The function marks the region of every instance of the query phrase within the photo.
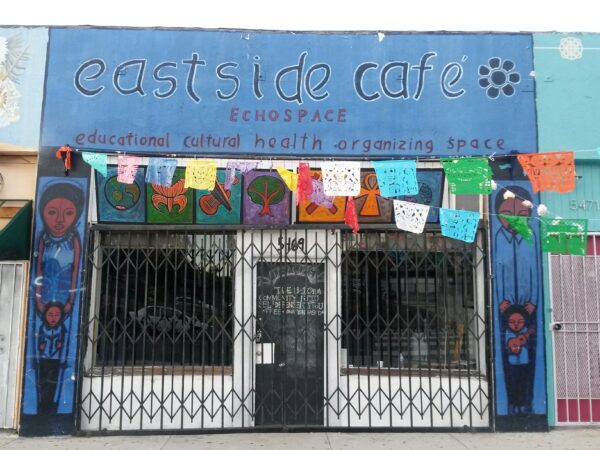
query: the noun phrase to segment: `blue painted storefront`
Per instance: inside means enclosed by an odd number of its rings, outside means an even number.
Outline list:
[[[552,106],[541,111],[540,75],[544,68],[534,58],[534,36],[527,34],[393,33],[314,33],[137,29],[50,28],[41,130],[38,198],[62,180],[73,184],[86,195],[77,208],[85,218],[90,171],[86,165],[78,163],[69,179],[64,178],[61,163],[53,157],[57,147],[68,143],[79,149],[137,154],[274,158],[435,159],[441,156],[500,155],[537,152],[539,131],[541,150],[559,149],[552,136],[545,137],[540,123],[550,123]],[[492,285],[492,308],[495,397],[495,427],[499,430],[543,429],[548,423],[547,391],[551,395],[552,376],[546,372],[545,355],[552,350],[544,335],[548,299],[542,295],[542,259],[537,228],[534,246],[512,241],[495,215],[490,218]],[[22,432],[26,434],[57,434],[74,432],[79,314],[83,296],[77,293],[66,313],[68,299],[55,296],[53,302],[62,304],[65,342],[53,411],[41,413],[38,377],[40,373],[39,339],[44,308],[35,309],[35,284],[30,289],[27,351],[24,380]],[[515,370],[504,344],[509,335],[504,321],[505,301],[514,307],[527,305],[530,325],[539,332],[529,345],[526,366]],[[520,188],[538,202],[516,167],[498,177],[500,187]],[[71,258],[68,262],[77,292],[84,292],[82,265]],[[31,281],[42,279],[51,262],[41,264],[34,249]],[[38,210],[33,247],[42,248],[45,225]],[[527,391],[518,398],[510,393],[519,377],[527,377]],[[81,220],[73,226],[84,249],[87,228]],[[508,273],[517,260],[528,277]],[[496,193],[490,196],[490,212],[499,204]],[[495,159],[510,166],[516,158]],[[592,147],[592,139],[576,145]]]

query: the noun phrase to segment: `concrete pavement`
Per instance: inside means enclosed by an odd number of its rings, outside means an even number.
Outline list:
[[[10,433],[0,433],[0,449],[70,450],[70,449],[93,450],[100,449],[123,450],[135,449],[152,450],[186,450],[190,449],[215,450],[269,450],[273,449],[300,450],[372,450],[397,449],[406,450],[417,449],[436,450],[475,449],[479,450],[496,449],[525,450],[544,449],[560,450],[600,449],[600,428],[572,428],[552,431],[548,433],[300,433],[280,433],[185,435],[81,437],[22,438]]]

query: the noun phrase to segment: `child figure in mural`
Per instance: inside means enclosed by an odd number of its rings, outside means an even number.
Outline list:
[[[501,226],[495,235],[495,248],[504,250],[495,257],[496,297],[501,299],[499,307],[502,342],[502,356],[505,377],[509,414],[532,413],[533,385],[535,366],[535,334],[536,312],[538,300],[538,248],[536,239],[529,243],[511,227],[509,223],[502,218],[498,218]],[[527,217],[531,216],[531,209],[521,204],[525,200],[531,201],[531,195],[527,190],[519,186],[509,186],[498,192],[495,201],[495,210],[497,214]],[[517,198],[504,199],[505,190],[513,192]]]
[[[44,228],[36,244],[35,310],[41,322],[36,335],[38,414],[55,414],[57,410],[64,369],[66,365],[68,330],[65,324],[65,318],[72,312],[75,298],[81,251],[81,245],[77,224],[82,209],[84,198],[81,189],[73,184],[61,182],[49,185],[40,198],[39,207]]]

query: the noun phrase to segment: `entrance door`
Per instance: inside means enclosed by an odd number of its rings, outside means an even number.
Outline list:
[[[587,256],[551,255],[552,312],[552,329],[554,352],[555,393],[556,399],[556,417],[559,424],[576,423],[600,423],[600,256],[600,236],[589,237]]]
[[[256,425],[302,426],[323,425],[324,391],[324,320],[325,264],[305,262],[263,262],[257,262],[256,275],[257,323],[256,327],[255,418]]]

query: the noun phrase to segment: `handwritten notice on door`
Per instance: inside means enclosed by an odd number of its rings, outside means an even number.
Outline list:
[[[262,262],[257,264],[257,295],[258,309],[267,315],[278,316],[282,315],[309,316],[324,316],[324,264],[286,263],[288,264]]]

